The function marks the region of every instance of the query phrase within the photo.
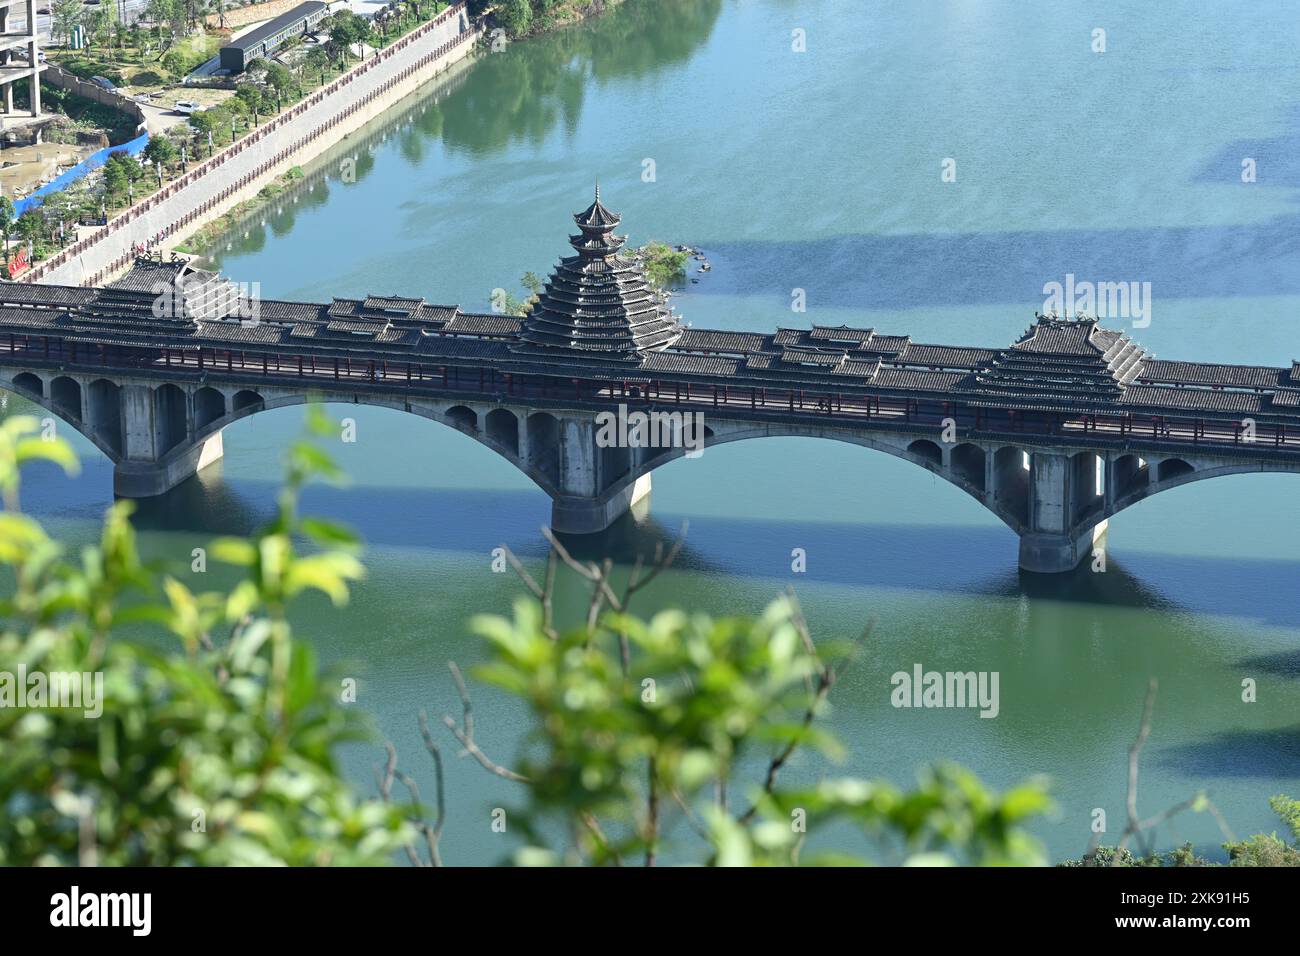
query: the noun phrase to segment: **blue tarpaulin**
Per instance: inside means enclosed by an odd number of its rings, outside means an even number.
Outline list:
[[[79,164],[66,171],[54,180],[40,188],[28,196],[14,202],[15,215],[21,215],[26,211],[40,205],[46,195],[63,189],[95,169],[104,165],[110,153],[124,152],[134,158],[144,151],[150,137],[146,132],[130,142],[115,146],[106,147],[93,153]]]

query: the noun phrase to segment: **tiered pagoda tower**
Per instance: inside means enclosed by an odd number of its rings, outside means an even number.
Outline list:
[[[661,294],[654,290],[638,262],[620,251],[627,237],[613,235],[621,217],[603,206],[597,184],[593,204],[573,217],[580,231],[569,240],[577,254],[562,259],[546,283],[539,300],[524,321],[519,341],[512,350],[541,360],[583,357],[638,364],[644,352],[661,350],[681,336],[681,325]]]
[[[1042,407],[1073,407],[1090,399],[1109,403],[1121,397],[1127,388],[1142,372],[1147,354],[1124,333],[1100,327],[1094,319],[1068,320],[1041,316],[1011,348],[1001,350],[989,369],[976,373],[978,392],[1004,400],[1037,404]]]

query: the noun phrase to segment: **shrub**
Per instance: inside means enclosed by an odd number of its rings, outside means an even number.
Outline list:
[[[35,458],[46,458],[71,470],[78,464],[68,445],[36,438],[37,420],[20,416],[0,423],[0,484],[7,506],[0,518],[0,561],[14,574],[13,594],[5,601],[0,660],[23,662],[28,673],[92,674],[100,689],[94,709],[0,707],[0,865],[152,865],[383,864],[410,835],[403,808],[355,797],[336,766],[335,749],[362,732],[352,711],[336,704],[337,684],[321,676],[310,648],[293,640],[285,609],[297,594],[316,589],[341,602],[360,569],[341,530],[296,515],[297,490],[313,475],[332,473],[320,450],[301,442],[289,451],[289,481],[277,517],[251,540],[229,539],[212,544],[212,556],[243,569],[247,576],[231,591],[199,594],[140,559],[125,502],[109,508],[100,542],[70,560],[38,524],[17,511],[19,467]],[[123,631],[148,625],[164,627],[179,643],[171,652],[124,639]],[[326,550],[300,556],[294,543],[299,534],[318,541]]]

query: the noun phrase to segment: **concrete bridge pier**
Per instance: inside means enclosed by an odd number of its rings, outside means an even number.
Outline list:
[[[120,396],[123,454],[114,467],[114,494],[131,498],[149,497],[163,494],[223,456],[222,432],[218,430],[195,440],[195,392],[168,385],[156,388],[141,384],[126,384],[121,387]]]
[[[1031,457],[1029,530],[1021,535],[1019,546],[1019,565],[1022,570],[1040,573],[1059,573],[1072,571],[1091,554],[1106,532],[1108,521],[1103,519],[1091,525],[1075,520],[1081,510],[1087,507],[1095,496],[1089,488],[1087,466],[1091,465],[1092,457],[1075,459],[1064,455],[1034,452]]]
[[[553,496],[551,527],[558,532],[572,534],[589,534],[603,531],[630,510],[643,515],[648,512],[651,487],[650,473],[628,480],[637,462],[637,450],[630,448],[602,448],[597,446],[595,422],[586,418],[566,418],[560,422],[559,484],[560,494]]]
[[[224,453],[222,433],[218,432],[186,448],[178,455],[170,455],[162,462],[123,461],[115,465],[113,479],[114,494],[119,497],[134,498],[150,497],[164,494],[222,457]]]
[[[551,526],[557,532],[572,534],[597,533],[606,529],[626,513],[630,511],[639,517],[644,517],[649,511],[651,484],[651,476],[646,474],[612,494],[592,497],[566,495],[553,498]]]

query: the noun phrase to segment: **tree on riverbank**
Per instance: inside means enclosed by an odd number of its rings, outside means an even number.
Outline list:
[[[493,6],[498,24],[513,38],[550,30],[567,23],[575,22],[616,4],[620,0],[499,0]],[[481,12],[488,5],[470,3],[470,11],[476,13]]]
[[[11,230],[15,219],[16,209],[12,202],[8,197],[0,195],[0,234],[3,238],[3,256],[4,264],[8,266],[9,258],[9,250],[8,246],[11,235]]]
[[[373,29],[369,21],[345,9],[332,14],[324,25],[327,30],[331,49],[340,54],[346,63],[352,47],[358,44],[373,45]]]
[[[654,286],[661,290],[666,290],[682,284],[686,277],[687,253],[676,250],[662,242],[651,241],[637,251],[644,259],[645,269],[647,277]]]
[[[532,24],[532,7],[529,0],[504,0],[497,8],[496,16],[502,27],[512,36],[521,36],[527,33]]]

